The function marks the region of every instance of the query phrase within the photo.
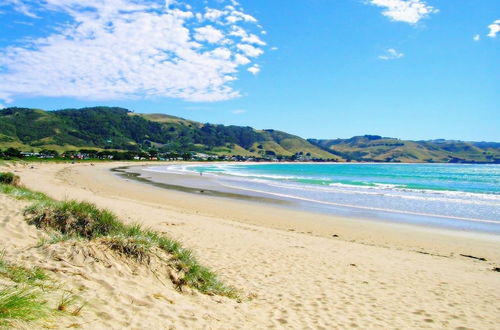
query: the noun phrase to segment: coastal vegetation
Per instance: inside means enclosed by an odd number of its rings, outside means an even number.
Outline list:
[[[291,134],[270,129],[257,130],[250,127],[217,125],[197,122],[163,114],[138,114],[123,108],[109,107],[90,108],[49,111],[25,108],[8,108],[0,110],[0,159],[60,159],[143,160],[172,160],[261,161],[311,161],[406,162],[483,163],[500,163],[500,143],[490,142],[470,142],[441,140],[421,141],[409,141],[373,135],[358,136],[348,139],[323,140],[311,139],[307,140]]]
[[[124,257],[147,266],[154,260],[154,264],[162,264],[165,274],[157,274],[171,280],[179,292],[187,288],[196,290],[204,294],[225,296],[231,298],[238,298],[237,290],[224,284],[213,272],[199,263],[191,251],[185,248],[178,242],[153,230],[143,228],[139,225],[131,225],[123,223],[110,211],[101,209],[90,203],[71,200],[59,201],[50,198],[44,194],[32,191],[19,185],[15,186],[7,183],[0,183],[0,191],[19,199],[34,202],[24,211],[27,222],[46,232],[50,237],[41,241],[40,245],[72,241],[87,242],[103,248],[107,248]],[[10,173],[2,173],[0,177],[11,177]]]

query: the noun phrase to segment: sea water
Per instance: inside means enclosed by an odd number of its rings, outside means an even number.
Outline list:
[[[329,213],[368,217],[472,231],[483,231],[500,235],[500,165],[432,164],[375,164],[323,163],[301,164],[289,163],[267,164],[212,163],[201,165],[173,165],[149,168],[148,170],[157,172],[200,173],[213,179],[222,187],[238,192],[294,201],[302,207]]]

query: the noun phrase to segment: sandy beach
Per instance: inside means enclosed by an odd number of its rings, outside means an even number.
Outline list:
[[[39,266],[47,270],[68,287],[76,291],[88,304],[81,316],[60,322],[53,327],[67,327],[73,323],[84,329],[285,329],[496,329],[500,323],[500,274],[492,269],[500,266],[500,236],[472,234],[358,219],[351,219],[286,209],[277,205],[209,196],[166,189],[119,177],[111,168],[130,165],[126,163],[67,164],[30,164],[0,169],[16,172],[26,187],[43,192],[56,199],[74,199],[87,201],[111,210],[127,223],[139,223],[175,238],[191,249],[202,263],[212,269],[227,283],[237,288],[244,298],[240,301],[192,292],[178,293],[171,283],[160,280],[146,269],[79,243],[67,243],[35,248],[41,233],[24,222],[22,212],[25,203],[0,194],[1,244],[10,259]],[[483,261],[465,256],[471,256],[487,259]]]

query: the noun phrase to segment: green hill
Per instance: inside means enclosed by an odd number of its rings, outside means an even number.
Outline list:
[[[54,111],[45,111],[37,109],[19,108],[7,108],[0,111],[0,148],[15,147],[26,151],[36,149],[74,150],[84,148],[139,151],[153,149],[166,152],[180,152],[193,151],[221,155],[225,154],[252,157],[276,157],[300,155],[307,158],[339,159],[339,157],[327,152],[303,139],[283,132],[273,131],[258,131],[250,127],[230,126],[206,124],[162,114],[136,114],[126,109],[113,107],[95,107],[80,109],[69,109]]]
[[[163,114],[138,114],[122,108],[112,107],[96,107],[90,108],[51,111],[23,108],[7,108],[0,111],[0,149],[15,148],[25,151],[48,149],[59,151],[86,149],[103,150],[174,152],[175,153],[198,152],[216,155],[236,155],[251,158],[310,160],[318,159],[335,161],[386,162],[459,162],[500,163],[500,143],[490,142],[471,142],[440,140],[422,141],[410,141],[371,135],[359,136],[348,139],[318,140],[314,139],[306,140],[297,136],[274,130],[257,130],[250,127],[218,125],[198,122]]]
[[[457,162],[500,163],[500,143],[454,141],[444,140],[418,141],[401,140],[373,135],[367,135],[363,136],[358,136],[348,139],[320,140],[310,139],[309,142],[327,151],[335,154],[349,161],[372,162],[438,162],[442,163]]]

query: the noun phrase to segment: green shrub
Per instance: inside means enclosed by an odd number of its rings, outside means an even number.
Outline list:
[[[0,183],[1,183],[18,187],[20,183],[20,177],[10,172],[1,172],[0,175]]]

